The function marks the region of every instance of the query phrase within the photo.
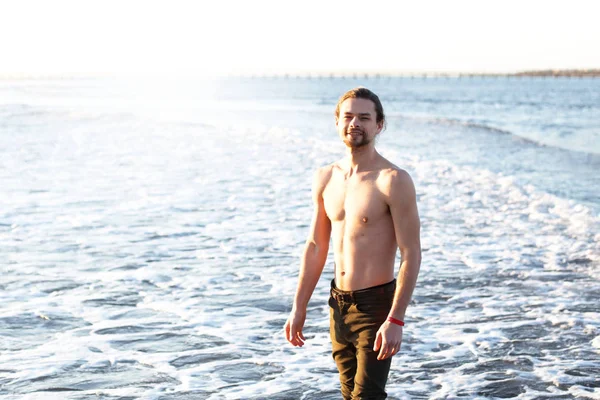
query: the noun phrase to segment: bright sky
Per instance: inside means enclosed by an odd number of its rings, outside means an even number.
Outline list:
[[[96,74],[100,73],[205,75],[210,74],[256,74],[312,72],[501,72],[533,69],[600,68],[600,2],[593,0],[556,1],[552,0],[415,0],[409,1],[267,0],[151,1],[117,0],[90,1],[78,0],[17,0],[0,2],[0,74]]]

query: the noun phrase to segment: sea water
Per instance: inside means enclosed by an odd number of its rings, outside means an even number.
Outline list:
[[[313,171],[344,156],[345,148],[335,131],[333,113],[339,95],[361,84],[379,93],[389,121],[376,146],[386,158],[410,173],[416,186],[422,227],[423,260],[419,280],[407,312],[402,349],[393,361],[387,388],[390,399],[503,398],[536,399],[600,398],[600,79],[490,78],[281,78],[4,80],[0,84],[0,399],[339,399],[338,375],[330,354],[327,295],[333,270],[331,254],[309,305],[304,348],[294,348],[284,340],[283,326],[291,308],[302,250],[312,215],[310,188]]]

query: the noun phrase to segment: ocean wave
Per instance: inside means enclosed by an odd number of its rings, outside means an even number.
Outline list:
[[[565,141],[561,143],[547,139],[547,136],[543,137],[536,137],[531,134],[514,131],[480,122],[468,121],[457,118],[431,116],[411,115],[395,113],[390,115],[403,119],[414,121],[426,124],[441,126],[451,126],[466,129],[513,136],[525,142],[541,147],[551,147],[567,151],[586,153],[593,156],[600,156],[600,149],[593,146],[573,145]],[[564,128],[575,130],[578,126],[552,123],[543,125],[539,127],[540,132],[550,129],[558,130]]]

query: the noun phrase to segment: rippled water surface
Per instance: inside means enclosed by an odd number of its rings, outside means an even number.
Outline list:
[[[423,265],[407,318],[402,352],[394,358],[387,391],[392,399],[499,398],[540,399],[600,398],[600,125],[600,79],[481,79],[477,80],[337,79],[262,79],[213,82],[119,81],[2,81],[0,90],[0,399],[339,399],[337,373],[329,351],[327,294],[333,271],[331,256],[311,301],[306,327],[307,345],[299,350],[285,343],[282,329],[294,294],[301,251],[311,218],[310,183],[313,170],[343,156],[345,150],[335,133],[332,114],[338,95],[360,83],[380,93],[390,121],[377,146],[382,154],[410,173],[416,185],[422,224]]]

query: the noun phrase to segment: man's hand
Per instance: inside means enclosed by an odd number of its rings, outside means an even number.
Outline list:
[[[379,353],[377,359],[382,360],[393,356],[399,352],[401,346],[403,330],[402,326],[396,325],[387,321],[382,324],[377,333],[373,350],[377,352],[379,349]]]
[[[302,347],[306,339],[303,335],[302,331],[305,321],[306,315],[306,311],[302,312],[297,310],[292,310],[288,319],[284,327],[286,335],[286,339],[294,346]]]

